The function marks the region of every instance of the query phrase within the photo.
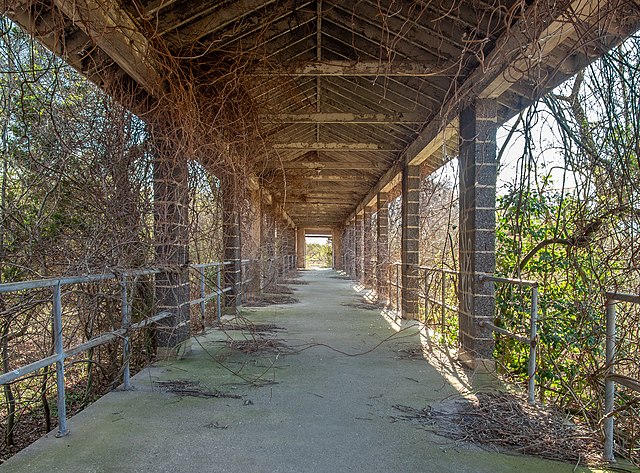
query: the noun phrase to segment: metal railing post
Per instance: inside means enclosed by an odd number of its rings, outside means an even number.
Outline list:
[[[222,263],[217,263],[216,280],[217,295],[216,300],[216,305],[217,317],[219,323],[221,319],[221,298],[222,292],[221,281]]]
[[[130,341],[128,331],[130,324],[130,306],[128,300],[126,277],[123,277],[120,282],[121,288],[121,299],[122,307],[121,311],[122,315],[122,327],[125,331],[123,338],[123,384],[124,390],[131,390],[130,373]]]
[[[530,404],[535,404],[535,377],[536,369],[537,329],[538,307],[538,286],[532,286],[532,293],[530,327],[530,350],[528,364],[528,394],[529,398],[528,400]]]
[[[399,279],[400,271],[400,265],[396,263],[396,311],[399,312],[401,311],[400,304],[400,296],[399,298],[400,290],[400,277]]]
[[[53,320],[55,353],[60,358],[56,362],[57,405],[58,415],[58,431],[55,437],[61,437],[66,436],[69,432],[66,419],[66,397],[65,390],[64,367],[63,327],[62,318],[61,285],[59,281],[54,287],[53,304]]]
[[[425,267],[424,272],[424,303],[425,309],[424,307],[425,313],[425,325],[428,325],[429,309],[428,283],[428,271]]]
[[[604,434],[605,434],[604,449],[604,460],[610,462],[615,462],[614,449],[614,411],[615,381],[609,376],[615,373],[614,362],[616,351],[616,302],[613,297],[608,297],[606,304],[606,361],[607,375],[605,379]]]
[[[203,333],[205,332],[206,326],[206,287],[205,274],[206,268],[203,266],[200,270],[200,294],[201,298],[200,307],[200,312],[203,328]]]
[[[446,325],[446,274],[444,270],[445,269],[441,269],[441,326],[441,331],[444,336]]]

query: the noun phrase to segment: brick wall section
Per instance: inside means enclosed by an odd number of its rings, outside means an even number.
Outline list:
[[[354,246],[355,263],[354,272],[353,276],[356,281],[361,281],[362,276],[363,250],[363,214],[361,213],[356,215],[355,220],[355,226],[354,233],[355,237]]]
[[[286,256],[288,249],[287,239],[288,227],[287,222],[283,218],[278,216],[276,219],[277,225],[276,230],[277,234],[276,243],[276,259],[275,263],[277,271],[279,277],[282,277],[286,272]]]
[[[365,287],[372,287],[373,285],[374,276],[372,259],[374,247],[374,243],[372,240],[372,221],[373,207],[365,207],[363,214],[363,275],[361,281]]]
[[[236,200],[232,191],[225,192],[225,189],[234,189],[234,186],[222,184],[223,193],[222,197],[223,207],[223,234],[224,256],[225,262],[230,263],[224,266],[224,285],[232,289],[224,294],[224,312],[227,314],[235,314],[237,308],[241,303],[242,293],[241,242],[241,237],[240,216],[235,204]]]
[[[162,357],[177,355],[181,351],[180,345],[190,338],[189,313],[189,271],[187,266],[189,259],[188,246],[189,242],[188,211],[189,196],[188,187],[188,171],[186,159],[177,159],[172,153],[166,158],[164,154],[164,147],[159,144],[154,161],[154,229],[156,266],[165,270],[155,276],[156,283],[155,292],[157,312],[167,311],[172,313],[172,317],[162,322],[157,334],[158,355]]]
[[[342,256],[343,252],[342,250],[343,232],[343,228],[340,227],[333,230],[332,233],[332,243],[333,269],[338,270],[342,270]]]
[[[357,224],[356,226],[357,218],[353,218],[351,225],[351,248],[350,269],[351,267],[350,275],[352,279],[357,280],[357,265],[358,259],[357,236]]]
[[[346,274],[350,274],[350,266],[351,244],[351,228],[350,223],[346,223],[344,227],[343,240],[342,250],[343,260],[343,270]]]
[[[275,255],[275,221],[273,216],[271,207],[268,203],[263,201],[262,210],[261,251],[262,280],[261,287],[264,287],[273,281],[275,274],[274,263],[273,259]]]
[[[296,254],[296,240],[297,236],[295,227],[287,226],[285,231],[286,239],[286,251],[285,253],[287,257],[286,266],[287,271],[295,269],[294,262],[292,256]]]
[[[377,241],[377,255],[376,276],[378,300],[385,300],[388,296],[388,287],[387,287],[389,255],[388,240],[388,197],[386,193],[378,193],[376,202],[377,212],[377,221],[376,225]]]
[[[296,244],[297,266],[298,269],[304,269],[306,266],[306,250],[305,229],[302,227],[296,227]]]
[[[401,249],[402,271],[402,315],[404,319],[418,320],[418,297],[419,275],[416,267],[419,263],[419,212],[420,166],[404,166],[402,178],[402,234]]]
[[[261,288],[262,274],[262,266],[260,263],[262,248],[261,250],[262,226],[262,190],[258,189],[250,192],[250,199],[249,203],[250,207],[247,212],[241,215],[241,228],[245,228],[241,240],[242,247],[241,252],[242,257],[250,261],[244,268],[243,280],[245,281],[244,289],[245,295],[259,293]]]
[[[354,279],[356,278],[356,262],[357,258],[356,249],[356,245],[355,218],[350,221],[348,229],[349,233],[349,248],[347,257],[348,269],[348,273],[351,278]]]
[[[493,321],[495,309],[495,296],[493,283],[480,283],[478,273],[495,273],[495,194],[497,170],[496,165],[496,138],[497,122],[496,103],[493,99],[477,100],[477,102],[460,113],[460,217],[459,228],[460,232],[459,251],[460,272],[459,287],[459,316],[461,347],[460,359],[475,366],[480,360],[491,360],[494,347],[493,337],[490,331],[480,326],[479,322],[484,320]]]

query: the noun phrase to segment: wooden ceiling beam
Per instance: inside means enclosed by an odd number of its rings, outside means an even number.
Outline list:
[[[387,87],[393,82],[408,88],[407,79],[412,79],[423,83],[428,80],[428,84],[429,90],[435,90],[443,97],[448,89],[455,74],[452,73],[447,75],[442,75],[434,74],[428,77],[423,77],[407,75],[403,77],[390,75],[385,77],[383,85]],[[346,41],[344,37],[328,34],[323,49],[332,53],[335,61],[354,61],[348,52],[354,48],[353,44]],[[372,51],[367,52],[358,49],[356,54],[364,60],[370,57],[369,61],[380,63],[380,56]],[[403,63],[417,61],[411,56],[402,54],[398,52],[394,62]],[[423,87],[410,86],[415,91],[420,91],[424,93]],[[373,81],[374,84],[380,81]],[[430,61],[434,64],[438,63]],[[421,59],[418,62],[425,60]]]
[[[382,152],[397,152],[403,150],[396,147],[390,147],[376,143],[353,143],[337,142],[333,143],[311,142],[290,142],[286,143],[275,143],[272,145],[273,149],[280,150],[295,150],[318,151],[338,151],[342,152],[355,151]]]
[[[295,208],[319,205],[326,206],[330,206],[336,208],[342,208],[346,209],[353,206],[353,203],[337,200],[334,198],[325,198],[311,197],[307,199],[294,199],[288,198],[285,203],[285,207],[288,204],[293,206],[295,204]]]
[[[282,170],[295,169],[318,170],[364,170],[371,171],[372,167],[370,164],[337,162],[320,161],[290,162],[281,162],[272,159],[262,167],[266,170]]]
[[[420,124],[425,122],[425,117],[417,113],[403,113],[401,112],[393,114],[371,113],[351,113],[343,112],[307,113],[302,112],[298,113],[290,113],[270,114],[260,115],[260,120],[276,123],[331,124],[395,124],[399,123]]]
[[[569,14],[572,18],[568,18],[563,14],[559,15],[552,21],[547,23],[547,27],[535,36],[537,38],[535,42],[527,41],[525,50],[519,50],[517,56],[502,66],[501,71],[487,84],[483,86],[483,90],[477,95],[482,98],[497,98],[507,91],[513,84],[526,77],[531,69],[537,66],[541,58],[546,58],[550,56],[551,52],[576,33],[576,24],[580,24],[584,29],[589,23],[589,18],[595,14],[599,14],[598,10],[602,7],[598,0],[574,0],[570,5]],[[531,32],[534,22],[538,24],[538,19],[531,17],[524,20],[527,30],[522,30]],[[500,45],[502,50],[505,46],[511,45],[512,41],[504,42]]]
[[[445,97],[451,84],[452,78],[448,78],[440,76],[425,77],[407,76],[403,77],[393,76],[385,76],[384,81],[367,79],[367,83],[369,83],[385,90],[408,90],[412,97],[425,95],[426,100],[439,104]],[[334,40],[336,44],[331,44],[328,40],[324,48],[331,51],[337,56],[341,57],[341,60],[347,60],[343,54],[336,50],[340,40]],[[358,76],[352,76],[352,78],[346,77],[344,79],[358,80]],[[398,61],[405,61],[408,59],[404,58]]]
[[[288,76],[292,77],[303,76],[323,77],[328,76],[344,76],[348,77],[357,76],[414,77],[450,76],[450,71],[445,72],[435,64],[431,62],[407,61],[398,62],[372,61],[328,60],[319,60],[300,65],[294,65],[283,68],[258,68],[251,74],[255,76]]]
[[[119,3],[103,0],[54,0],[54,5],[78,27],[87,34],[92,41],[110,57],[133,79],[152,95],[157,96],[161,95],[162,81],[159,71],[159,59],[147,36],[138,27],[125,10],[121,8]]]
[[[330,181],[343,182],[355,181],[358,182],[369,181],[373,178],[367,178],[367,176],[361,174],[357,175],[325,174],[318,174],[314,175],[305,175],[304,178],[308,180],[315,181],[319,181],[332,182]]]

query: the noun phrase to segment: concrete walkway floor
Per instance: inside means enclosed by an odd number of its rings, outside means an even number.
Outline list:
[[[521,456],[489,452],[478,447],[450,440],[426,430],[418,423],[398,420],[400,413],[392,407],[397,404],[419,408],[458,396],[455,376],[445,377],[422,359],[409,359],[401,355],[420,342],[416,325],[401,330],[376,311],[354,307],[361,299],[353,289],[353,283],[339,278],[335,271],[303,271],[301,280],[309,284],[295,286],[299,304],[242,310],[252,323],[273,324],[285,330],[267,335],[285,341],[284,353],[269,351],[248,354],[227,347],[225,334],[217,329],[194,339],[192,352],[186,359],[158,364],[141,372],[134,378],[135,391],[110,393],[70,420],[71,435],[57,440],[51,433],[0,466],[1,472],[132,472],[440,472],[573,472],[575,466]],[[171,393],[169,388],[210,392],[218,391],[240,397],[205,398]],[[251,340],[251,335],[237,330],[226,332],[236,340]]]

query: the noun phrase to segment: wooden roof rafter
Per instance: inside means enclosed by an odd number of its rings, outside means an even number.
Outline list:
[[[198,0],[112,0],[29,0],[30,10],[12,13],[14,18],[56,52],[66,57],[72,65],[100,83],[99,69],[113,70],[151,96],[163,93],[162,55],[171,50],[184,61],[197,61],[197,71],[205,71],[208,58],[231,64],[230,79],[237,79],[254,103],[264,142],[294,149],[269,149],[257,161],[257,171],[281,176],[280,184],[288,187],[282,195],[291,195],[308,186],[321,194],[340,189],[341,183],[354,184],[352,193],[308,207],[294,201],[284,204],[302,227],[318,217],[326,227],[341,225],[344,219],[368,205],[377,191],[391,185],[405,164],[425,163],[425,169],[433,169],[449,154],[457,139],[455,117],[462,106],[477,97],[497,98],[502,121],[617,43],[640,25],[640,12],[634,0],[534,0],[520,4],[512,0],[471,0],[395,1],[390,12],[391,0],[360,0],[349,5],[337,0]],[[53,22],[64,23],[64,32],[51,39],[45,31]],[[6,0],[9,5],[24,6],[24,0]],[[615,8],[618,15],[608,15],[608,7]],[[586,42],[600,47],[586,49]]]

